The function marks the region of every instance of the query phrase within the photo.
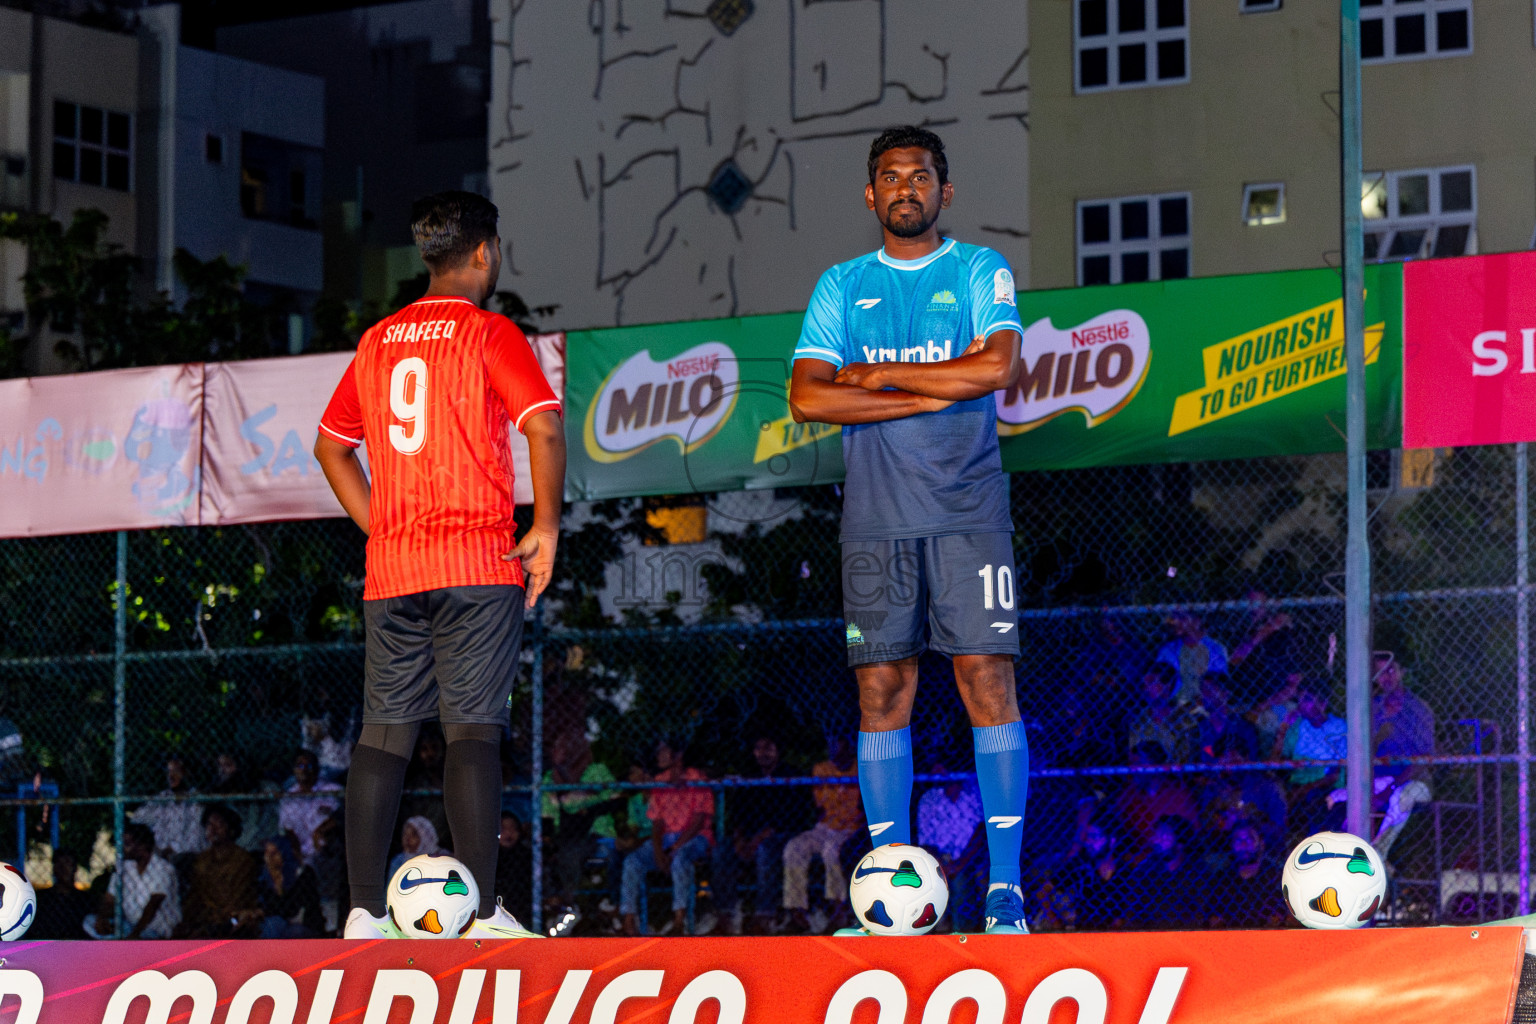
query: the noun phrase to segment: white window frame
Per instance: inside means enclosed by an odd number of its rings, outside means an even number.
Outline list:
[[[1240,217],[1247,226],[1265,226],[1284,223],[1286,219],[1286,188],[1284,182],[1245,183],[1240,212]],[[1249,212],[1253,194],[1265,190],[1277,190],[1279,194],[1278,213],[1271,217],[1252,217]]]
[[[1186,251],[1186,276],[1193,276],[1193,214],[1191,192],[1170,192],[1164,193],[1102,198],[1078,201],[1075,218],[1076,259],[1076,279],[1079,286],[1084,286],[1084,264],[1087,257],[1110,256],[1110,284],[1123,284],[1123,257],[1128,254],[1147,253],[1149,260],[1149,281],[1161,280],[1161,252],[1182,249]],[[1110,242],[1086,243],[1083,239],[1084,211],[1088,208],[1107,204],[1111,206]],[[1148,203],[1148,238],[1127,240],[1121,238],[1122,220],[1120,209],[1124,204],[1144,201]],[[1177,198],[1185,200],[1186,232],[1180,235],[1162,236],[1160,201]]]
[[[1177,28],[1161,29],[1156,27],[1156,0],[1145,0],[1148,27],[1143,30],[1123,33],[1118,30],[1118,0],[1106,0],[1107,33],[1102,36],[1082,37],[1080,21],[1080,0],[1071,0],[1073,23],[1073,74],[1074,94],[1094,94],[1112,91],[1187,84],[1190,80],[1192,61],[1189,0],[1183,0],[1183,25]],[[1148,76],[1147,80],[1120,84],[1119,79],[1119,46],[1138,42],[1145,45]],[[1184,46],[1184,74],[1176,78],[1157,78],[1156,73],[1156,47],[1159,42],[1181,40]],[[1085,49],[1101,49],[1107,49],[1109,79],[1108,84],[1088,87],[1081,86],[1081,55]]]
[[[1443,228],[1465,226],[1469,228],[1465,250],[1457,255],[1471,255],[1477,252],[1477,176],[1475,165],[1452,165],[1440,167],[1425,167],[1388,171],[1369,171],[1363,174],[1361,192],[1362,208],[1366,197],[1377,183],[1384,185],[1387,215],[1377,218],[1364,218],[1364,234],[1380,236],[1375,256],[1367,256],[1367,262],[1383,263],[1425,258],[1433,253],[1439,230]],[[1471,174],[1471,209],[1464,211],[1441,211],[1441,175],[1463,171]],[[1403,216],[1398,211],[1400,185],[1403,179],[1421,175],[1429,177],[1429,212]],[[1425,230],[1425,236],[1415,254],[1387,256],[1398,232]]]
[[[1472,0],[1381,0],[1380,5],[1361,7],[1361,22],[1382,20],[1384,55],[1379,57],[1365,57],[1362,52],[1362,63],[1370,65],[1452,58],[1472,55],[1475,48],[1473,32]],[[1396,15],[1424,14],[1426,21],[1426,51],[1422,53],[1398,55],[1395,51]],[[1468,46],[1462,50],[1441,51],[1438,46],[1438,27],[1436,15],[1441,12],[1458,10],[1466,12]]]
[[[1283,0],[1239,0],[1239,9],[1241,14],[1273,12],[1281,9]]]
[[[67,145],[74,150],[73,174],[68,177],[60,176],[56,161],[52,170],[55,179],[95,188],[101,188],[116,192],[129,193],[134,192],[134,161],[133,157],[134,113],[56,98],[54,104],[66,104],[74,108],[74,137],[59,136],[55,122],[51,134],[53,146]],[[96,110],[101,114],[103,135],[99,143],[84,140],[81,136],[82,111],[86,109]],[[102,174],[100,183],[85,182],[81,176],[81,154],[85,149],[100,153],[102,164]],[[118,189],[108,184],[108,159],[112,155],[126,158],[128,176],[125,188]],[[110,145],[110,118],[114,115],[128,118],[128,148],[122,149]]]

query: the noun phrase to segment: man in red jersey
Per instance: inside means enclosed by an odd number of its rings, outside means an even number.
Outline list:
[[[566,458],[560,406],[522,333],[506,318],[478,308],[494,291],[501,264],[497,207],[475,193],[449,192],[423,198],[413,207],[412,232],[431,279],[426,296],[367,330],[322,419],[314,452],[344,509],[368,536],[364,604],[366,649],[364,722],[348,774],[345,824],[352,909],[343,932],[347,938],[399,937],[385,907],[386,863],[408,761],[421,723],[437,716],[448,740],[443,797],[456,855],[472,873],[480,892],[479,913],[464,935],[476,938],[527,937],[494,895],[501,782],[499,742],[516,670],[524,615],[549,583],[556,551]],[[519,542],[514,539],[513,468],[508,448],[510,425],[528,437],[535,521]],[[373,484],[364,474],[354,449],[366,440]]]

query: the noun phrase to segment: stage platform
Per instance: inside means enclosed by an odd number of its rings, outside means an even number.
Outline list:
[[[562,939],[511,941],[399,941],[17,942],[0,945],[0,1024],[430,1024],[685,1024],[689,1022],[871,1024],[1283,1024],[1377,1021],[1395,1024],[1509,1024],[1525,958],[1526,930],[1514,926],[1333,932],[1284,931],[830,938]]]

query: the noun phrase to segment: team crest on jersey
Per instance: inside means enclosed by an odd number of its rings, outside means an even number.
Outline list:
[[[927,311],[936,311],[956,306],[958,302],[953,292],[947,289],[934,292]]]
[[[1006,304],[1011,306],[1015,305],[1015,286],[1013,276],[1007,268],[1000,268],[994,273],[994,304]]]
[[[859,626],[856,623],[850,622],[846,624],[846,645],[849,647],[865,644],[865,639]]]

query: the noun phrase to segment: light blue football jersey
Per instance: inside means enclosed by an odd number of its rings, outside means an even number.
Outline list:
[[[833,267],[822,276],[812,296],[793,358],[821,359],[839,367],[851,362],[935,362],[958,357],[974,339],[1008,328],[1022,333],[1011,268],[996,250],[946,239],[934,253],[913,261],[895,260],[880,250]],[[843,540],[901,539],[967,533],[1012,532],[1007,479],[1001,468],[993,396],[989,394],[934,413],[842,428],[846,476],[841,534]]]

